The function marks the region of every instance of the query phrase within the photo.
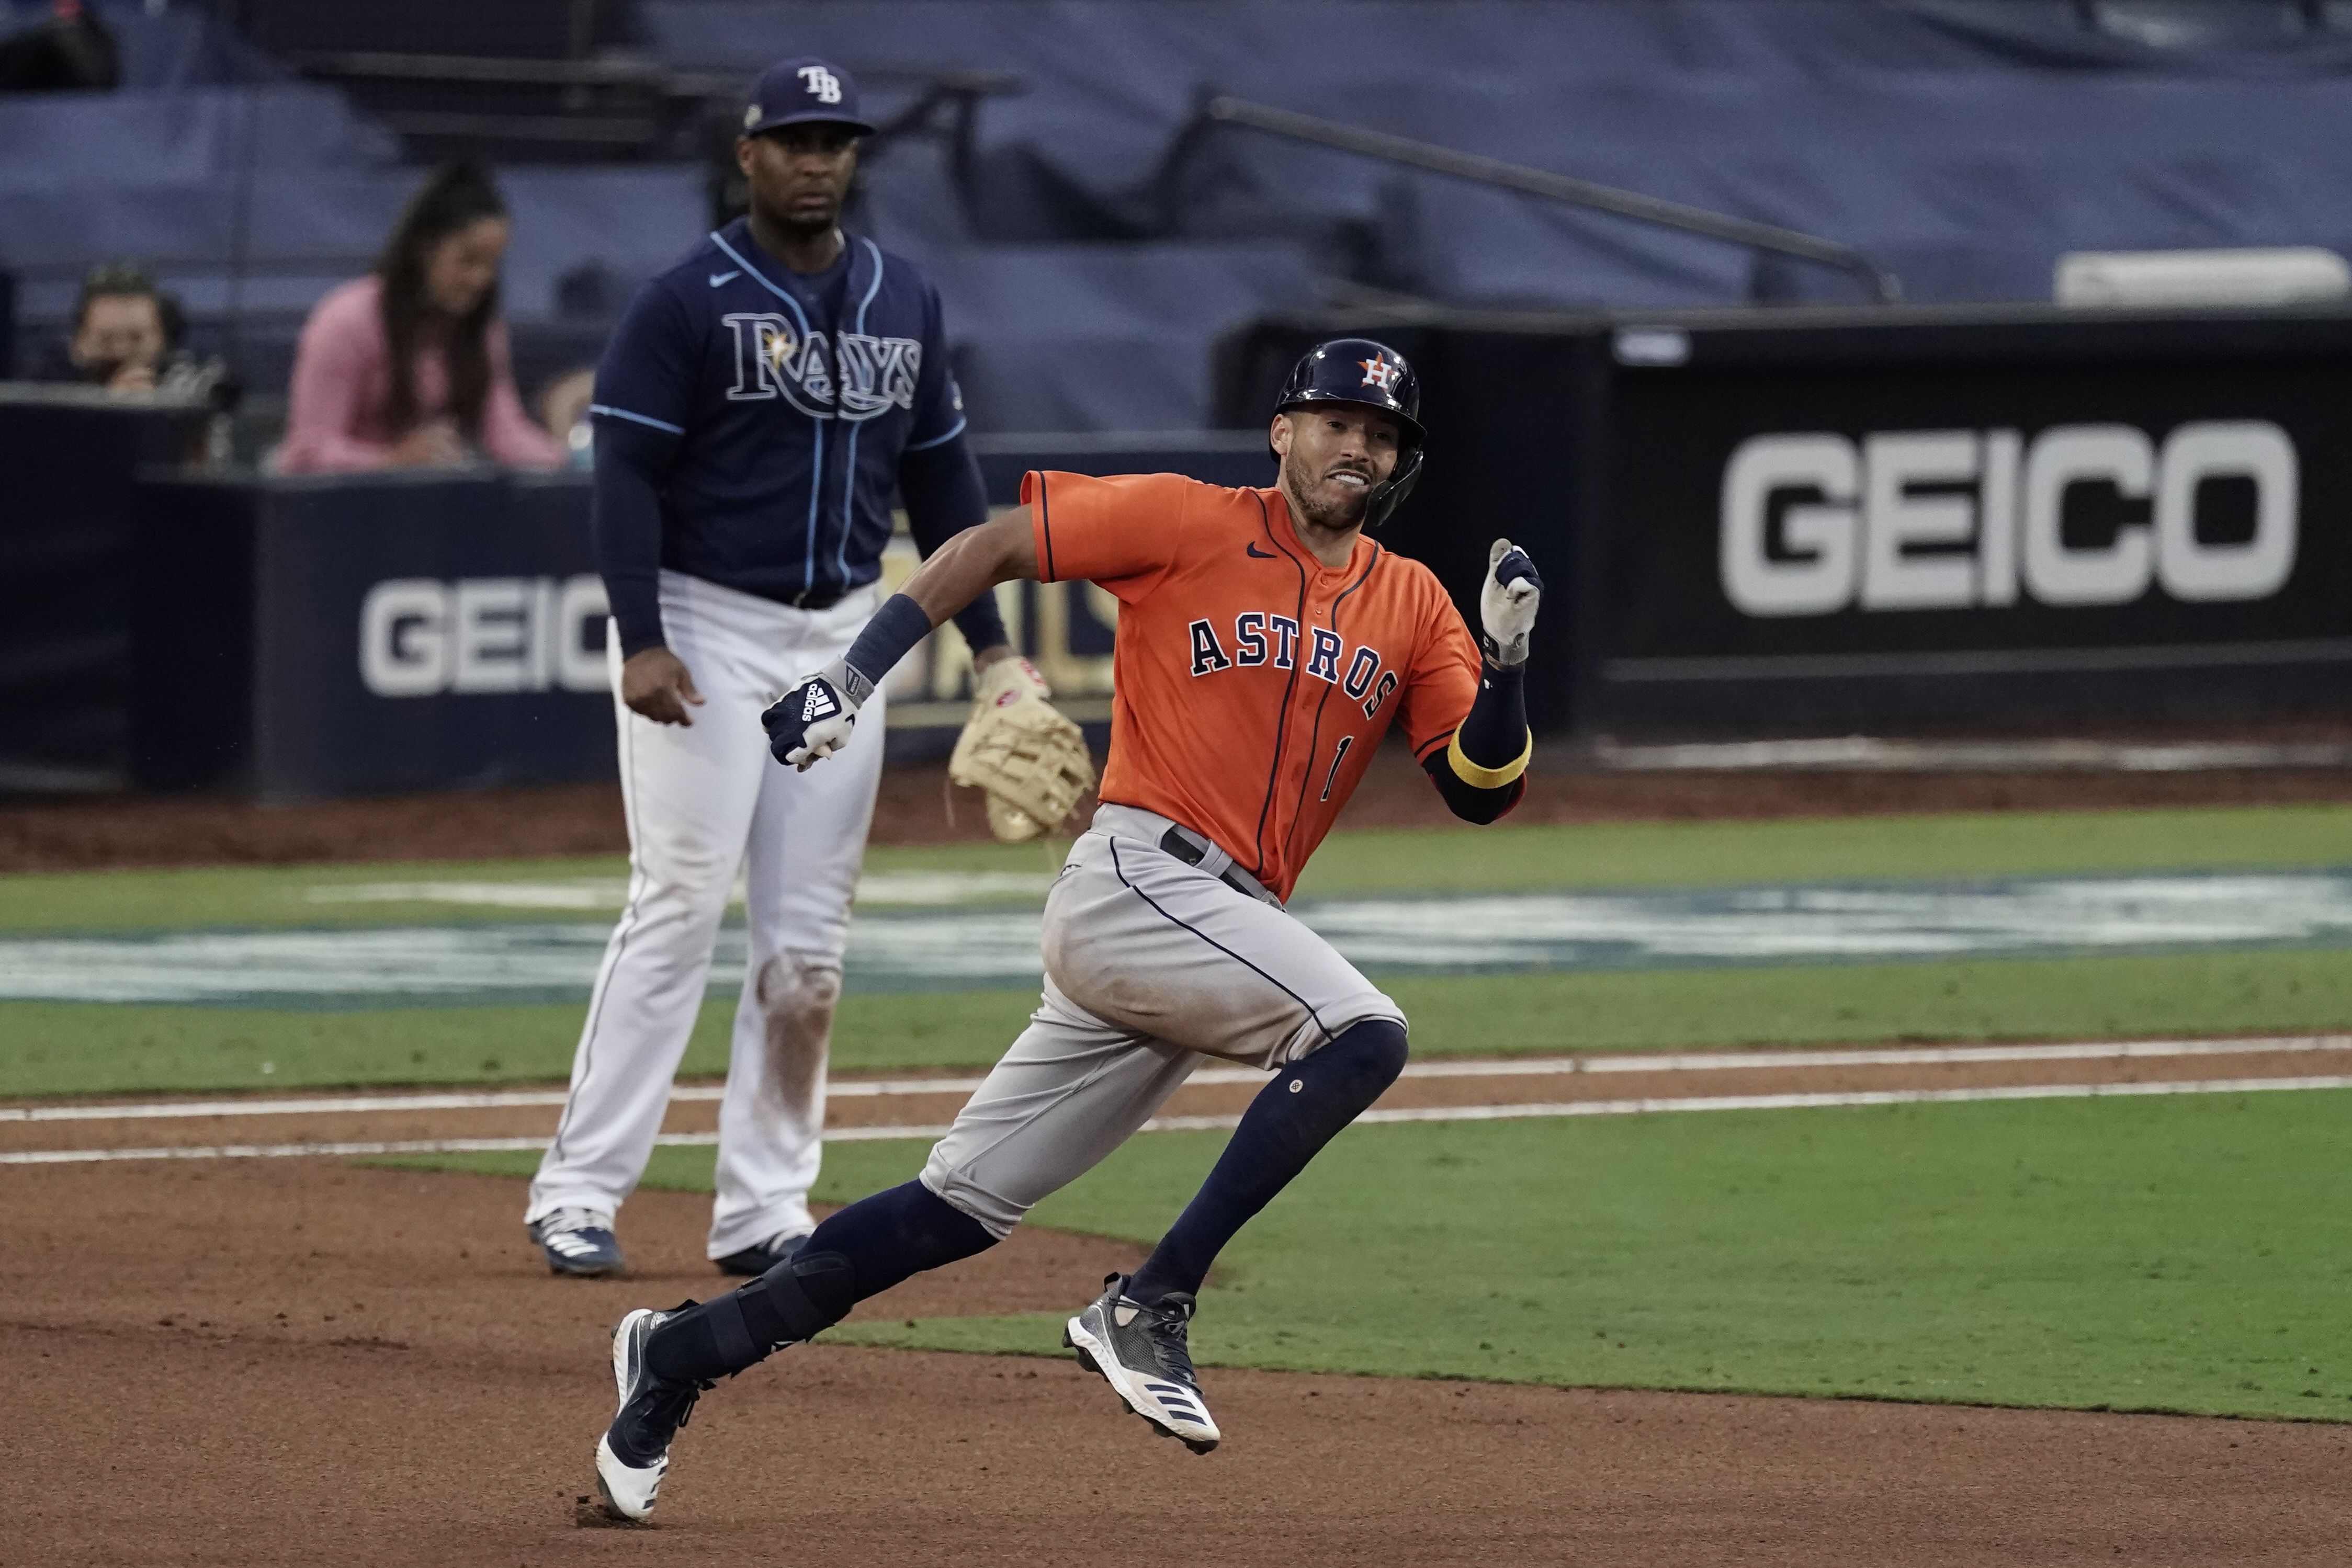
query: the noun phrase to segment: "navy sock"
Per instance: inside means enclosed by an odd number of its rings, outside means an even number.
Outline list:
[[[877,1294],[918,1273],[972,1256],[994,1244],[995,1239],[980,1222],[940,1198],[918,1180],[874,1194],[835,1213],[820,1225],[806,1245],[808,1252],[835,1252],[848,1259],[856,1271],[856,1301]]]
[[[1318,1151],[1373,1103],[1399,1074],[1407,1056],[1407,1031],[1393,1019],[1373,1019],[1356,1023],[1312,1054],[1286,1067],[1255,1097],[1202,1188],[1123,1291],[1129,1299],[1151,1304],[1174,1292],[1197,1293],[1215,1256],[1237,1231],[1300,1172]]]
[[[706,1382],[743,1370],[787,1344],[803,1341],[845,1318],[855,1304],[915,1274],[982,1251],[996,1239],[976,1220],[945,1202],[915,1180],[854,1203],[825,1220],[793,1258],[738,1290],[683,1309],[655,1331],[647,1346],[647,1366],[662,1380]]]

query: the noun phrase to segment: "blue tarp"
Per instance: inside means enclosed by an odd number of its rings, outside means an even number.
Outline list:
[[[803,50],[898,71],[956,66],[1016,72],[1030,89],[982,110],[978,218],[992,237],[1076,238],[1071,232],[1286,235],[1315,245],[1326,267],[1344,249],[1364,281],[1464,302],[1721,303],[1746,297],[1748,258],[1735,252],[1225,128],[1173,166],[1181,199],[1163,201],[1171,149],[1202,94],[1219,91],[1765,220],[1848,242],[1902,274],[1915,298],[2046,298],[2054,259],[2064,250],[2309,242],[2352,249],[2352,180],[2338,152],[2352,128],[2352,34],[2282,31],[2238,49],[2183,51],[2085,30],[2067,0],[1947,0],[1902,6],[1843,0],[883,0],[857,5],[652,0],[643,11],[656,45],[673,59],[742,66]]]
[[[640,9],[653,48],[674,64],[741,70],[808,51],[866,71],[886,106],[908,91],[887,73],[981,68],[1013,72],[1028,90],[982,105],[971,163],[954,172],[938,142],[901,142],[871,159],[861,220],[878,239],[917,256],[940,283],[979,429],[1182,427],[1207,418],[1206,355],[1216,332],[1264,309],[1316,303],[1347,283],[1453,302],[1638,307],[1737,303],[1757,292],[1752,258],[1738,249],[1226,129],[1184,136],[1202,94],[1223,91],[1802,229],[1853,245],[1927,300],[2042,299],[2064,250],[2315,243],[2352,253],[2352,32],[2306,28],[2293,7],[2242,5],[2200,38],[2175,0],[2105,0],[2114,31],[2086,30],[2072,0],[647,0]],[[396,169],[394,141],[327,89],[281,82],[260,89],[249,125],[237,93],[195,85],[247,71],[237,47],[179,5],[157,18],[110,3],[139,91],[0,102],[0,264],[40,267],[24,298],[34,315],[55,314],[71,266],[105,256],[182,258],[176,280],[201,311],[221,302],[246,136],[257,152],[248,236],[267,276],[247,287],[247,305],[294,312],[374,249],[416,175]],[[695,241],[705,219],[696,170],[640,167],[503,172],[518,220],[507,295],[519,323],[552,315],[559,277],[592,263],[624,290]],[[1777,267],[1772,291],[1850,298],[1839,275]]]
[[[121,86],[133,90],[281,78],[284,70],[244,43],[201,4],[188,0],[152,7],[141,0],[85,0],[84,9],[95,13],[114,34],[120,53]],[[54,13],[50,0],[0,0],[0,36],[11,35],[46,21]]]

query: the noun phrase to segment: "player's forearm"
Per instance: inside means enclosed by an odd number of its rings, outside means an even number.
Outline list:
[[[1024,507],[953,536],[918,569],[900,591],[921,608],[934,626],[957,614],[1000,583],[1012,580],[1035,580],[1038,571],[1029,510]]]
[[[1431,756],[1424,765],[1452,811],[1459,818],[1482,824],[1494,821],[1516,805],[1524,790],[1524,774],[1532,751],[1532,735],[1527,722],[1524,694],[1525,664],[1502,666],[1488,662],[1482,666],[1478,695],[1447,746]]]
[[[1003,581],[1036,579],[1037,565],[1027,508],[1019,508],[1004,517],[957,535],[921,565],[901,591],[886,602],[860,633],[841,663],[842,686],[853,704],[860,704],[925,634]]]

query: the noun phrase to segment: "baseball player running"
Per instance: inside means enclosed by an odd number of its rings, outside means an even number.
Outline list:
[[[910,264],[837,228],[866,122],[849,74],[819,59],[775,64],[754,83],[736,152],[751,189],[750,210],[639,292],[596,371],[594,532],[614,622],[610,644],[632,872],[626,903],[595,982],[561,1122],[532,1186],[525,1221],[556,1274],[612,1275],[624,1267],[613,1218],[643,1174],[703,998],[715,939],[740,870],[747,896],[750,949],[719,1120],[716,1202],[707,1252],[729,1274],[763,1275],[814,1228],[805,1199],[819,1166],[826,1053],[852,897],[877,787],[883,747],[873,743],[826,769],[797,773],[770,765],[760,710],[809,669],[839,660],[874,611],[895,490],[926,553],[988,515],[945,345],[938,294]],[[981,592],[958,607],[957,624],[996,682],[1034,682],[1008,651],[992,597]]]
[[[950,541],[866,625],[844,656],[801,681],[765,716],[776,756],[812,776],[839,766],[884,674],[928,630],[1003,580],[1093,580],[1120,600],[1113,735],[1097,817],[1075,845],[1045,907],[1043,1003],[913,1179],[830,1216],[799,1253],[740,1289],[699,1304],[626,1314],[613,1339],[620,1409],[596,1448],[599,1484],[611,1514],[639,1521],[652,1511],[674,1437],[702,1389],[842,1320],[859,1301],[1002,1240],[1038,1201],[1091,1167],[1145,1123],[1205,1057],[1273,1070],[1202,1187],[1147,1260],[1068,1321],[1065,1341],[1152,1427],[1205,1453],[1221,1439],[1187,1350],[1196,1294],[1221,1248],[1397,1077],[1408,1051],[1399,1008],[1281,904],[1394,723],[1455,814],[1483,824],[1517,803],[1532,746],[1521,686],[1541,582],[1525,552],[1496,540],[1480,601],[1485,636],[1475,643],[1433,574],[1362,537],[1402,499],[1423,461],[1416,379],[1404,360],[1377,341],[1341,339],[1319,347],[1293,371],[1270,428],[1280,479],[1273,489],[1222,489],[1169,475],[1104,479],[1031,473],[1020,508]]]

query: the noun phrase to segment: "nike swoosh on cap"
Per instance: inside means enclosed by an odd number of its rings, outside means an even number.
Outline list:
[[[710,275],[708,280],[710,287],[717,287],[740,276],[740,270],[737,269],[719,274]]]
[[[1245,546],[1245,553],[1252,557],[1259,559],[1278,559],[1277,555],[1273,552],[1260,550],[1253,541]]]

